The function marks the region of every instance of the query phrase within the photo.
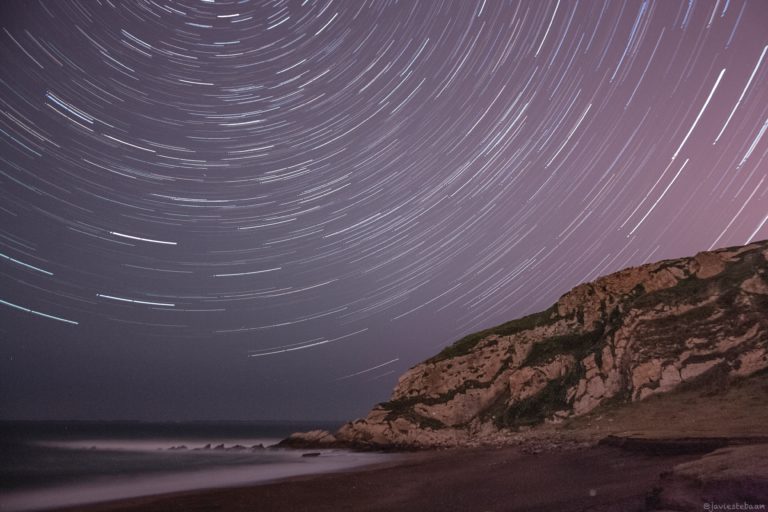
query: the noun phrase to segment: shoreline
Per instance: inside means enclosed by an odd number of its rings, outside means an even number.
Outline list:
[[[696,459],[699,455],[692,454],[654,455],[631,453],[614,446],[593,445],[584,448],[527,453],[518,446],[497,448],[462,448],[404,453],[398,459],[336,472],[294,476],[252,485],[155,495],[49,510],[57,512],[184,512],[194,510],[281,512],[335,512],[340,510],[377,512],[386,510],[411,511],[486,511],[513,510],[517,511],[644,510],[647,497],[662,472],[670,470],[674,465]]]
[[[115,500],[102,501],[77,505],[49,508],[39,512],[101,512],[125,510],[144,510],[144,507],[152,507],[146,510],[164,510],[166,502],[179,502],[179,510],[187,510],[188,503],[194,502],[202,497],[206,501],[208,496],[217,496],[221,494],[239,493],[270,486],[300,486],[308,482],[313,482],[324,477],[363,474],[376,471],[397,468],[408,462],[407,458],[433,453],[427,450],[418,452],[388,452],[404,456],[396,460],[377,462],[342,469],[277,477],[273,479],[256,481],[252,483],[170,492],[139,496]],[[259,507],[265,506],[260,503]]]
[[[198,469],[176,470],[120,476],[94,476],[74,482],[38,487],[19,488],[0,493],[0,512],[28,512],[58,510],[81,510],[87,507],[99,507],[106,504],[135,500],[141,500],[164,496],[203,492],[213,492],[218,490],[263,485],[281,481],[382,466],[392,463],[398,456],[394,454],[377,454],[338,449],[321,449],[316,451],[279,449],[283,454],[278,461],[226,466],[219,465],[205,466]]]

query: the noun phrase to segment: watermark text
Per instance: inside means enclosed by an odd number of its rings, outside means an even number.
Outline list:
[[[766,510],[766,504],[758,504],[745,502],[723,503],[708,502],[703,504],[703,509],[710,512],[721,511],[753,511]]]

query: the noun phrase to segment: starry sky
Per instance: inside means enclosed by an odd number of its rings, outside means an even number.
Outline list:
[[[1,2],[0,22],[0,419],[350,419],[386,399],[401,373],[463,335],[547,307],[575,285],[628,266],[768,238],[768,2],[729,0],[689,1],[449,1],[19,0]]]

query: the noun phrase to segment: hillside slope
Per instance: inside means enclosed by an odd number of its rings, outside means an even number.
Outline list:
[[[694,257],[668,260],[623,270],[579,286],[564,295],[549,309],[463,338],[436,356],[412,368],[401,377],[389,401],[376,406],[366,418],[345,424],[335,435],[336,441],[361,446],[449,446],[502,442],[516,431],[544,423],[555,424],[588,414],[601,405],[636,402],[695,382],[744,378],[768,367],[768,241],[745,246],[700,253]]]

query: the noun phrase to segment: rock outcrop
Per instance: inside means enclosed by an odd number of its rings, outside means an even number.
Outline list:
[[[333,434],[325,430],[314,430],[307,432],[299,432],[291,434],[289,437],[281,441],[277,446],[291,448],[331,448],[337,445],[338,441]]]
[[[703,253],[691,258],[673,259],[623,270],[572,289],[547,310],[463,338],[434,357],[410,369],[400,379],[389,401],[376,406],[366,418],[345,424],[334,436],[338,442],[360,446],[431,447],[504,442],[520,429],[547,422],[554,423],[585,414],[608,402],[633,402],[701,380],[724,379],[748,376],[768,367],[768,241]]]
[[[722,448],[696,460],[675,466],[672,470],[661,475],[658,487],[654,490],[649,499],[651,508],[668,512],[716,509],[715,505],[722,510],[763,510],[768,500],[768,444]]]

